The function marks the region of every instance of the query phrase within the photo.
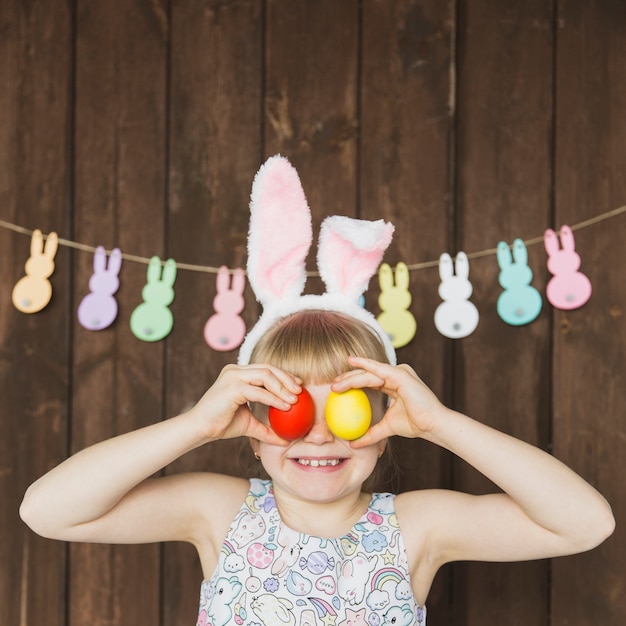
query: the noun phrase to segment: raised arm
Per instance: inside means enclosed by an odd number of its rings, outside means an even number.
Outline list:
[[[451,451],[471,465],[501,488],[504,493],[476,496],[440,490],[424,493],[415,498],[415,520],[426,517],[430,525],[428,529],[433,558],[439,563],[455,560],[523,560],[575,553],[593,548],[611,534],[614,528],[614,520],[609,504],[592,486],[558,460],[535,447],[444,407],[409,366],[393,367],[365,359],[353,358],[350,363],[359,369],[339,377],[333,387],[337,392],[352,386],[377,387],[390,396],[390,405],[383,419],[353,445],[358,446],[370,444],[394,434],[409,437],[420,437]]]
[[[227,366],[213,385],[193,409],[174,418],[101,442],[76,454],[33,483],[26,492],[20,510],[21,517],[34,531],[46,537],[74,541],[137,543],[151,541],[191,539],[194,514],[201,508],[197,496],[201,490],[206,496],[207,477],[201,474],[193,474],[154,479],[148,478],[193,448],[218,439],[246,436],[278,444],[283,442],[270,429],[254,418],[248,407],[248,402],[260,402],[284,409],[289,407],[288,401],[300,390],[299,383],[291,376],[270,366]],[[213,476],[210,482],[210,489],[227,491],[224,478]]]

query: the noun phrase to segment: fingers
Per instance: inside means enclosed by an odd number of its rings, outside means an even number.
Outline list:
[[[337,377],[332,384],[333,391],[340,392],[357,387],[366,387],[377,388],[388,394],[393,394],[399,387],[402,381],[407,376],[418,379],[413,369],[406,365],[393,366],[386,363],[381,363],[371,359],[350,356],[347,361],[356,369],[344,373]]]
[[[350,446],[355,449],[357,449],[373,445],[396,434],[395,432],[391,430],[384,420],[370,427],[366,433],[360,438],[350,442]]]
[[[288,410],[292,404],[297,401],[297,395],[302,392],[301,379],[270,365],[249,365],[244,367],[232,366],[226,366],[220,376],[224,378],[224,385],[232,388],[235,394],[239,396],[238,401],[241,405],[245,402],[256,402],[284,410]]]

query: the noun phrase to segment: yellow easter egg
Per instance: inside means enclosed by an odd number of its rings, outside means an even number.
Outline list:
[[[330,392],[326,403],[325,412],[326,421],[330,430],[335,436],[347,440],[354,440],[364,435],[371,423],[371,408],[369,400],[365,392],[360,389],[351,389],[342,393]]]

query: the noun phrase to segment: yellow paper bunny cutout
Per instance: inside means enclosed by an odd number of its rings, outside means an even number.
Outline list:
[[[412,300],[411,296],[408,290],[409,284],[409,270],[405,263],[401,262],[396,265],[395,272],[395,285],[394,281],[394,273],[388,263],[381,264],[379,271],[379,283],[381,291],[378,301],[379,305],[383,312],[377,317],[378,322],[389,336],[394,348],[402,347],[409,343],[415,335],[417,326],[415,318],[408,309]]]
[[[31,255],[25,265],[26,275],[17,282],[12,293],[12,300],[15,307],[23,313],[35,313],[42,310],[49,302],[52,296],[52,287],[48,278],[54,271],[54,259],[58,246],[58,235],[53,232],[48,235],[44,247],[44,239],[41,230],[37,229],[33,232],[31,240]]]

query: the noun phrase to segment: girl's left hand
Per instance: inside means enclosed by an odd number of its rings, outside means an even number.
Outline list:
[[[369,388],[376,389],[387,395],[391,401],[381,421],[375,424],[360,438],[350,444],[356,448],[370,445],[396,434],[408,438],[425,437],[433,430],[437,421],[445,412],[445,408],[430,389],[422,381],[411,367],[405,364],[394,366],[369,359],[358,357],[349,357],[348,362],[356,369],[343,373],[334,380],[331,386],[332,391],[340,393],[352,388]]]

